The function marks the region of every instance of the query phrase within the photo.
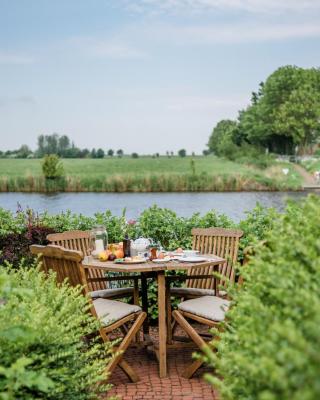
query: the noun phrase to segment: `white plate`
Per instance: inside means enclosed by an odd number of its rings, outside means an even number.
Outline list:
[[[195,250],[184,250],[183,253],[186,256],[194,257],[198,255],[199,253],[199,251]]]
[[[170,252],[170,254],[172,254],[174,256],[184,257],[188,256],[193,257],[197,256],[200,252],[196,250],[184,250],[184,251],[180,253],[174,252]]]
[[[153,259],[152,262],[159,263],[165,263],[171,261],[171,258],[165,258],[163,259]]]
[[[207,261],[207,258],[202,257],[198,256],[199,257],[195,256],[197,257],[179,257],[178,260],[182,262],[187,262],[192,263],[203,262]]]

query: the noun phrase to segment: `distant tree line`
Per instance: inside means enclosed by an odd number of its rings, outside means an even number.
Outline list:
[[[268,153],[285,154],[293,154],[297,152],[301,154],[311,152],[320,139],[320,68],[305,69],[294,66],[286,66],[278,69],[268,77],[265,82],[260,83],[258,92],[253,92],[250,105],[245,110],[241,110],[236,121],[228,120],[222,120],[214,127],[208,143],[209,151],[219,156],[224,156],[231,159],[244,152],[250,152],[255,149]]]
[[[15,150],[0,151],[0,158],[42,158],[46,155],[56,155],[61,158],[95,158],[100,159],[106,157],[112,157],[116,156],[121,159],[124,155],[124,151],[121,149],[116,150],[110,149],[105,152],[102,148],[88,150],[88,148],[81,149],[74,144],[67,135],[59,135],[55,133],[50,135],[42,135],[38,136],[37,145],[37,149],[33,152],[26,144],[22,145],[19,149]],[[180,157],[185,157],[187,153],[185,149],[182,149],[177,152]],[[131,158],[139,158],[139,155],[136,151],[131,154]],[[169,158],[174,156],[174,152],[167,151],[166,154]],[[158,152],[151,157],[161,157]]]
[[[106,154],[111,157],[116,153],[118,157],[122,157],[125,154],[121,148],[115,152],[111,149],[106,152],[101,148],[96,149],[94,148],[90,150],[87,148],[81,149],[74,144],[67,135],[59,135],[55,133],[50,135],[42,135],[38,136],[37,145],[37,149],[33,152],[26,144],[22,145],[19,149],[15,150],[0,151],[0,158],[42,158],[46,155],[56,155],[62,158],[104,158]]]

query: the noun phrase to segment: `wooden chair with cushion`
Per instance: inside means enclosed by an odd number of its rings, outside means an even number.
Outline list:
[[[200,350],[203,350],[208,344],[194,328],[189,322],[188,319],[198,323],[203,324],[209,327],[218,327],[225,318],[225,312],[228,310],[230,302],[228,300],[215,296],[204,296],[187,300],[182,302],[178,305],[178,309],[173,311],[173,316],[175,320]],[[197,359],[183,371],[182,376],[187,379],[191,378],[196,371],[200,368],[203,363],[203,359]]]
[[[213,228],[196,228],[192,229],[193,242],[192,246],[193,250],[197,250],[202,254],[212,254],[220,257],[226,259],[225,263],[219,267],[219,273],[221,277],[218,282],[219,286],[219,296],[223,297],[227,292],[222,289],[235,282],[235,266],[237,261],[240,237],[244,236],[242,230],[219,228],[211,227]],[[190,299],[202,296],[215,296],[216,294],[214,289],[215,281],[213,274],[214,270],[214,266],[207,267],[195,267],[189,270],[186,277],[172,276],[167,277],[167,320],[168,342],[172,342],[171,296],[180,297],[186,299]],[[186,280],[184,287],[170,287],[170,283],[176,280]]]
[[[183,301],[178,305],[177,310],[174,310],[172,314],[174,319],[187,334],[200,350],[202,351],[209,346],[208,342],[197,332],[188,320],[210,327],[215,327],[219,329],[221,328],[221,324],[225,318],[225,314],[228,310],[230,306],[230,301],[224,298],[219,297],[219,288],[218,291],[217,296],[208,295]],[[182,376],[186,378],[191,378],[194,373],[200,368],[203,363],[203,359],[198,359],[183,370]],[[243,283],[243,278],[241,274],[236,286],[240,287]],[[252,254],[252,251],[248,249],[248,254]],[[247,258],[245,265],[249,262]]]
[[[102,325],[100,329],[101,338],[106,342],[110,341],[109,336],[115,329],[122,328],[125,334],[119,346],[114,349],[115,354],[107,366],[107,372],[111,373],[118,364],[134,383],[140,379],[133,369],[123,358],[124,353],[140,329],[146,317],[146,313],[142,311],[140,307],[136,305],[127,304],[123,302],[102,298],[93,299],[88,296],[92,305],[91,310],[92,314],[100,320]],[[67,249],[57,246],[51,245],[47,246],[33,245],[30,248],[31,253],[35,255],[40,255],[42,263],[42,269],[47,273],[52,269],[56,274],[58,283],[62,283],[67,279],[69,284],[72,286],[82,285],[85,296],[90,294],[88,288],[90,282],[90,278],[87,271],[82,264],[83,256],[82,252]]]
[[[126,276],[108,277],[102,280],[99,278],[105,278],[103,271],[96,269],[89,269],[89,277],[93,280],[89,283],[90,295],[94,298],[101,298],[116,299],[132,297],[134,304],[139,305],[139,298],[138,277],[133,276],[127,277]],[[60,246],[66,249],[81,251],[85,257],[86,256],[90,255],[90,231],[85,231],[76,230],[72,231],[68,231],[61,233],[51,234],[47,235],[47,239],[51,244]],[[110,282],[119,282],[124,285],[129,281],[133,281],[135,286],[110,288]]]

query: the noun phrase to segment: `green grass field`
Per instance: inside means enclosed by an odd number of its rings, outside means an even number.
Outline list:
[[[65,172],[64,182],[55,185],[51,182],[48,186],[42,176],[41,165],[41,159],[0,159],[0,191],[52,191],[56,190],[67,191],[155,191],[205,191],[244,190],[275,190],[298,189],[300,184],[300,177],[290,168],[290,173],[285,177],[281,171],[281,163],[264,170],[211,156],[197,156],[195,157],[161,157],[157,158],[147,157],[141,157],[137,159],[126,157],[122,158],[92,159],[66,159],[62,160]],[[191,164],[194,159],[194,168]]]
[[[131,174],[135,175],[156,174],[170,174],[174,173],[179,174],[192,173],[191,166],[191,161],[192,157],[175,157],[171,158],[165,157],[154,158],[148,157],[141,157],[137,159],[126,157],[120,159],[115,157],[104,159],[64,159],[63,163],[66,175],[83,178],[84,174],[87,178],[100,176],[121,175],[126,175]],[[199,157],[194,157],[196,173],[201,173],[206,172],[213,175],[226,174],[233,174],[236,172],[245,174],[253,169],[230,161],[212,157]],[[0,159],[0,176],[14,177],[29,176],[41,176],[41,160],[37,159],[32,159],[28,160],[22,159]]]

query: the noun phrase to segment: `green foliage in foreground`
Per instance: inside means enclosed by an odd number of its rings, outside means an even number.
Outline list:
[[[36,399],[69,400],[94,399],[98,398],[98,394],[107,390],[108,386],[97,384],[105,377],[104,370],[109,357],[107,348],[93,339],[89,340],[88,336],[98,330],[98,322],[90,315],[88,302],[86,298],[81,295],[79,288],[72,288],[65,284],[58,288],[53,274],[47,279],[34,268],[27,270],[23,268],[16,272],[0,267],[0,400],[20,400]]]
[[[266,400],[316,400],[320,398],[320,336],[319,332],[320,320],[320,197],[309,197],[301,207],[292,204],[285,215],[280,218],[275,227],[267,236],[268,245],[257,249],[257,253],[244,270],[245,285],[239,290],[234,290],[232,308],[228,313],[224,331],[221,335],[221,340],[216,342],[218,353],[207,354],[211,364],[215,369],[215,376],[208,376],[209,381],[218,388],[224,399],[233,400],[249,399]],[[217,374],[223,378],[218,379]]]

